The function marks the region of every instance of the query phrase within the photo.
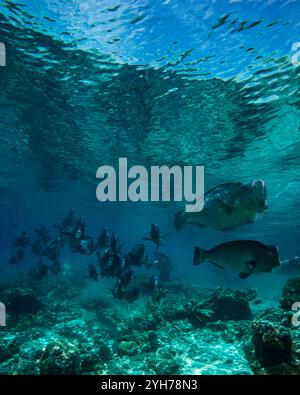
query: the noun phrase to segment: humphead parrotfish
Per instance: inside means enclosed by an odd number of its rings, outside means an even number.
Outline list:
[[[192,224],[201,227],[208,227],[224,231],[225,230],[233,229],[241,225],[251,223],[260,217],[262,212],[268,208],[266,186],[264,181],[257,179],[248,184],[244,184],[240,182],[233,182],[221,184],[207,191],[204,196],[204,206],[202,210],[197,212],[190,212],[180,211],[175,216],[174,223],[177,231],[181,230],[186,224]]]
[[[239,273],[240,278],[244,279],[255,273],[262,273],[271,272],[274,268],[280,266],[280,261],[277,246],[264,244],[258,241],[248,240],[236,240],[218,245],[209,250],[205,250],[195,246],[193,264],[198,265],[206,260],[219,267],[231,270]]]

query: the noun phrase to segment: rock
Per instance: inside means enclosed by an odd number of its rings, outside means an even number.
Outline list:
[[[146,352],[152,352],[156,351],[159,345],[159,342],[157,334],[155,331],[149,331],[146,335],[145,347],[146,346],[147,346],[145,349]]]
[[[97,297],[91,298],[93,297],[88,297],[80,301],[81,306],[88,311],[94,312],[103,310],[109,308],[109,301],[106,299],[102,297]]]
[[[186,284],[181,287],[179,281],[175,288],[179,290],[179,294],[170,290],[158,298],[141,299],[130,311],[116,301],[108,308],[97,310],[96,314],[88,312],[72,298],[65,298],[61,286],[44,288],[45,284],[36,285],[32,292],[43,301],[44,307],[36,314],[25,314],[11,315],[12,324],[0,332],[0,374],[153,374],[251,374],[252,371],[242,346],[248,340],[250,344],[251,362],[256,361],[258,369],[262,369],[254,355],[254,349],[251,339],[251,321],[243,318],[250,316],[248,302],[256,295],[249,291],[242,292],[229,289],[218,289],[214,291]],[[292,330],[294,350],[300,349],[300,335],[297,341],[297,330]],[[278,317],[277,324],[281,323],[280,313],[284,311],[276,306],[278,310],[276,314],[270,312],[270,317]],[[255,308],[252,301],[253,314],[262,313],[262,309]],[[25,290],[28,285],[20,284],[13,287]],[[294,353],[292,359],[297,362]],[[226,305],[229,299],[230,308]],[[259,319],[267,319],[263,315]]]
[[[233,344],[249,337],[250,327],[250,321],[217,321],[213,322],[207,324],[207,328],[215,331],[220,333],[220,335],[225,342]]]
[[[261,320],[257,320],[252,323],[252,340],[255,350],[255,356],[264,367],[272,366],[291,361],[292,353],[292,340],[291,335],[288,329],[279,325],[275,325],[268,321]]]
[[[283,289],[282,294],[280,301],[280,305],[284,310],[289,311],[292,309],[292,305],[296,302],[300,302],[300,276],[294,276],[290,278],[289,278],[286,283]]]
[[[33,290],[28,288],[14,288],[16,289],[7,290],[3,292],[0,298],[6,305],[6,309],[8,314],[16,314],[14,315],[23,314],[33,314],[40,310],[43,306],[36,296]]]
[[[187,318],[192,325],[196,328],[201,328],[211,322],[233,320],[249,320],[252,316],[248,301],[254,296],[254,292],[252,290],[243,292],[238,290],[226,289],[219,288],[214,292],[204,301],[200,302],[193,300],[189,302],[180,310],[181,314],[179,317],[182,319]]]
[[[219,288],[203,303],[206,309],[213,311],[213,320],[249,320],[252,316],[251,311],[249,305],[249,300],[253,295],[253,291],[244,291],[244,292],[237,290],[227,289],[223,289]]]
[[[97,366],[101,363],[100,356],[96,349],[89,349],[81,348],[80,351],[81,371],[82,374],[86,374],[86,372],[90,372],[94,371]]]
[[[258,314],[255,316],[260,319],[265,320],[287,327],[292,327],[292,316],[293,312],[291,311],[286,311],[279,307],[274,307],[272,308],[268,308],[262,311]]]
[[[13,340],[10,345],[11,351],[19,354],[23,358],[27,360],[36,360],[40,358],[46,345],[55,339],[55,335],[50,331],[46,330],[46,331],[42,328],[31,328],[24,331],[18,333]]]
[[[154,318],[154,322],[159,326],[161,324],[165,321],[176,321],[188,318],[186,317],[185,305],[188,299],[182,295],[176,295],[168,293],[164,297],[157,300],[152,298],[151,303],[149,302],[146,308],[151,311]],[[155,325],[150,326],[148,325],[149,329],[154,329]],[[145,313],[142,314],[146,317]]]
[[[99,354],[100,358],[103,362],[107,362],[112,359],[113,355],[112,348],[107,345],[103,342],[101,342],[100,345],[99,350]]]
[[[43,352],[41,357],[39,361],[40,373],[43,375],[72,375],[80,373],[80,354],[78,349],[74,345],[70,343],[65,340],[58,340],[48,344]]]
[[[180,368],[182,364],[180,359],[173,350],[167,347],[158,350],[154,356],[153,364],[153,368],[156,373],[156,374],[163,375],[168,375],[179,374],[180,372]]]
[[[138,345],[133,341],[121,341],[118,345],[118,353],[120,356],[125,355],[130,356],[134,355],[138,353]]]
[[[160,324],[160,320],[157,314],[153,314],[149,313],[150,314],[138,314],[132,319],[131,326],[136,329],[140,331],[145,331],[152,330],[156,329],[159,324]]]
[[[188,303],[184,306],[185,316],[193,326],[193,327],[198,328],[204,327],[210,320],[211,322],[214,315],[214,312],[211,310],[203,308],[203,304],[201,303],[197,303],[196,301],[192,301]]]
[[[11,354],[10,356],[9,350],[5,347],[1,345],[0,346],[0,364],[10,358]]]
[[[11,374],[16,375],[37,375],[39,374],[39,370],[35,363],[32,361],[21,360],[17,365],[15,369],[11,372]]]

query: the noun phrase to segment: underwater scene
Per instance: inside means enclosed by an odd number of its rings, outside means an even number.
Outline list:
[[[298,375],[300,371],[300,2],[288,0],[0,0],[0,353],[0,375]]]

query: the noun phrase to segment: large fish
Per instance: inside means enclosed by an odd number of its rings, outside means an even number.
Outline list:
[[[227,242],[214,247],[208,251],[195,246],[193,264],[197,265],[207,260],[211,263],[219,267],[231,270],[239,273],[240,278],[245,279],[254,273],[271,272],[274,268],[279,266],[280,264],[279,256],[277,247],[273,245],[265,245],[260,242],[251,240],[239,240],[235,241]]]
[[[197,212],[189,212],[181,211],[176,214],[174,222],[177,231],[181,230],[187,223],[202,227],[209,227],[220,230],[233,229],[243,224],[252,223],[258,218],[260,213],[268,209],[265,183],[261,180],[253,180],[250,184],[245,184],[238,182],[225,183],[215,187],[206,192],[204,196],[204,206],[202,210]]]

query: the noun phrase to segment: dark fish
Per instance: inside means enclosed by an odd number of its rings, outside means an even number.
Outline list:
[[[110,239],[109,231],[107,227],[105,227],[101,232],[98,239],[98,247],[101,248],[105,248],[109,247],[109,237]]]
[[[23,246],[19,246],[21,247],[16,248],[14,254],[10,257],[9,262],[9,263],[13,265],[13,264],[17,264],[21,262],[24,257],[25,251],[25,247]]]
[[[97,264],[98,264],[100,268],[100,272],[102,276],[105,276],[108,268],[109,266],[110,258],[110,254],[108,249],[101,255],[97,250],[97,257],[98,255]]]
[[[40,255],[46,256],[49,259],[53,261],[57,259],[59,257],[61,249],[63,245],[62,239],[61,237],[57,237],[50,240],[46,245],[47,246],[42,247],[40,251]]]
[[[74,211],[75,210],[71,209],[66,217],[62,218],[61,220],[61,224],[59,225],[53,225],[54,227],[59,229],[60,236],[67,233],[70,233],[74,225],[76,220],[75,216]]]
[[[278,250],[276,246],[263,244],[257,241],[247,240],[240,240],[223,243],[209,250],[200,249],[199,247],[195,247],[194,254],[194,265],[198,265],[206,260],[213,264],[222,268],[226,268],[239,273],[240,278],[246,278],[254,273],[269,272],[280,265]]]
[[[13,246],[16,247],[25,247],[30,244],[29,240],[29,236],[28,232],[24,231],[20,234],[20,235],[16,237],[13,243]]]
[[[121,272],[120,277],[118,281],[118,285],[122,288],[127,288],[129,284],[133,277],[133,272],[131,268],[126,268]]]
[[[84,239],[85,235],[85,222],[83,218],[84,217],[80,217],[75,223],[70,233],[70,241],[71,243],[73,239],[81,240]]]
[[[131,251],[127,254],[126,254],[125,258],[127,265],[141,266],[141,264],[142,264],[145,251],[145,245],[143,244],[136,244]]]
[[[103,256],[98,255],[98,262],[100,266],[102,276],[111,277],[118,277],[123,269],[124,269],[124,260],[117,254],[115,254],[111,255],[108,250],[107,250]]]
[[[266,188],[264,181],[260,180],[255,180],[248,184],[236,183],[225,183],[215,187],[204,194],[204,206],[202,210],[197,212],[190,212],[180,211],[175,216],[174,223],[178,232],[187,224],[192,224],[201,227],[209,227],[222,230],[232,229],[244,224],[252,223],[258,218],[260,213],[264,212],[268,207],[267,203]]]
[[[124,264],[124,262],[122,258],[117,254],[114,254],[111,259],[111,271],[112,275],[118,275],[123,268]]]
[[[80,247],[77,251],[83,255],[90,255],[95,251],[97,247],[92,238],[88,237],[86,237],[80,241]]]
[[[161,239],[162,239],[162,235],[160,230],[157,225],[152,223],[151,226],[150,233],[150,237],[143,237],[143,240],[147,240],[151,241],[155,244],[157,249],[158,249],[161,244],[162,244]]]
[[[37,238],[42,244],[46,244],[50,239],[50,233],[48,229],[45,225],[42,225],[40,228],[34,229],[35,234],[36,232]]]
[[[114,253],[119,253],[121,250],[121,246],[122,248],[118,235],[115,233],[113,233],[111,237],[110,246],[111,251]]]

